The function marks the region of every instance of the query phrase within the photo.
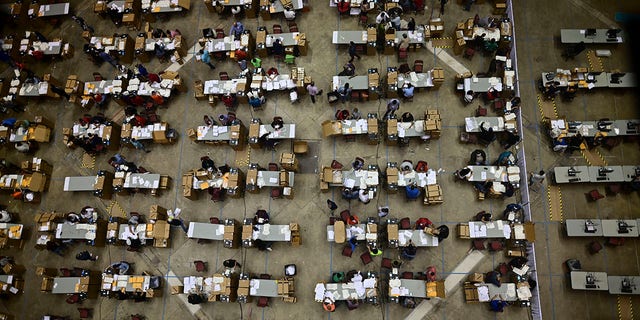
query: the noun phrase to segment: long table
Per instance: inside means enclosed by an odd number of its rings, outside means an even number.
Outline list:
[[[237,78],[239,79],[223,80],[209,80],[205,81],[204,86],[204,94],[209,95],[215,95],[232,94],[245,91],[241,88],[247,88],[247,78]]]
[[[17,240],[21,239],[22,233],[25,227],[21,224],[9,223],[0,223],[0,235],[9,239],[17,239]]]
[[[348,44],[352,41],[357,44],[364,44],[368,42],[374,41],[377,39],[368,39],[367,30],[361,31],[333,31],[332,42],[334,44]]]
[[[109,274],[103,273],[102,276],[101,286],[101,290],[110,291],[119,291],[123,289],[127,292],[135,292],[140,289],[143,292],[147,292],[150,288],[151,276],[145,275],[127,275]]]
[[[417,247],[434,247],[438,246],[439,242],[437,237],[426,233],[422,230],[398,230],[397,237],[399,242],[399,246],[403,247],[409,245],[409,240]]]
[[[505,123],[505,117],[465,117],[465,131],[468,132],[475,132],[473,133],[481,132],[480,126],[484,121],[485,125],[485,129],[489,130],[489,127],[493,128],[493,132],[501,132],[506,130]]]
[[[368,75],[361,75],[359,76],[333,76],[332,81],[332,88],[336,89],[344,86],[345,83],[349,83],[351,90],[369,90],[369,79]]]
[[[636,179],[640,166],[575,166],[573,167],[554,167],[554,172],[556,183],[579,183],[583,182],[600,183],[625,182],[630,182]],[[568,175],[570,170],[573,170],[574,174],[573,176]]]
[[[432,71],[428,69],[428,71],[421,73],[411,72],[407,75],[399,73],[397,79],[396,86],[399,88],[404,86],[404,84],[409,83],[413,86],[417,88],[421,88],[434,87]]]
[[[83,287],[81,283],[88,285],[89,281],[89,277],[54,277],[53,280],[53,284],[52,288],[51,293],[56,294],[70,294],[84,292],[88,292]]]
[[[123,172],[122,176],[124,176],[124,182],[123,187],[126,188],[151,189],[158,189],[160,186],[160,174],[146,173],[133,173],[129,172],[125,173]],[[115,178],[119,178],[119,172],[115,174]]]
[[[224,232],[225,226],[222,224],[216,224],[196,222],[190,222],[188,228],[187,237],[192,238],[214,240],[224,240]]]
[[[56,233],[55,235],[56,239],[64,239],[87,240],[95,240],[98,227],[98,224],[91,224],[79,223],[73,224],[65,223],[61,223],[56,226]]]
[[[230,141],[230,126],[197,126],[197,141]]]
[[[32,9],[29,10],[29,16],[46,17],[62,15],[65,15],[69,13],[70,3],[66,3],[49,4],[43,5],[38,6],[38,12],[31,12]]]
[[[269,34],[266,36],[265,43],[266,47],[271,48],[276,39],[279,39],[282,45],[282,46],[286,47],[295,46],[299,44],[299,36],[302,34],[299,32],[295,32],[291,33]]]
[[[289,225],[277,225],[265,224],[263,225],[254,225],[253,228],[259,229],[252,232],[252,239],[254,240],[259,239],[265,241],[282,241],[287,242],[291,241],[291,231]]]
[[[571,271],[570,274],[571,285],[572,289],[577,290],[604,291],[608,291],[609,289],[607,278],[607,273],[602,272]],[[587,279],[592,280],[591,283],[587,283]]]
[[[84,87],[84,94],[88,95],[100,93],[101,94],[117,94],[122,92],[125,85],[127,84],[122,82],[124,81],[117,79],[119,80],[111,80],[93,81],[85,82]]]
[[[640,284],[640,276],[608,276],[607,279],[609,291],[610,294],[627,294],[636,295],[640,294],[640,289],[637,284]],[[623,284],[627,284],[626,288],[624,288]]]
[[[377,278],[371,277],[357,283],[352,282],[346,283],[320,283],[316,284],[315,293],[315,300],[321,303],[325,296],[332,298],[336,301],[342,301],[351,299],[362,300],[366,300],[377,297]]]
[[[64,187],[63,191],[93,191],[97,180],[97,176],[75,176],[73,177],[65,177]]]
[[[565,87],[576,84],[578,88],[582,89],[605,88],[629,88],[637,86],[637,78],[635,74],[630,72],[621,73],[617,80],[621,83],[612,83],[612,73],[608,72],[600,72],[574,71],[559,69],[555,72],[542,72],[542,82],[545,87],[551,82],[555,82],[559,83],[558,87]],[[546,77],[553,75],[553,77],[548,78]]]
[[[601,220],[602,228],[603,232],[603,236],[608,237],[638,237],[639,235],[638,224],[637,220],[632,220],[620,219],[618,220]],[[626,228],[620,228],[625,225],[626,225]],[[625,232],[620,232],[621,230],[625,230]]]
[[[482,78],[474,77],[469,78],[465,78],[463,88],[465,93],[470,90],[476,93],[483,93],[488,91],[492,88],[499,92],[503,91],[502,90],[502,79],[498,77]]]
[[[269,279],[250,279],[250,296],[276,297],[280,296],[278,293],[278,281]]]
[[[345,233],[344,239],[348,240],[355,236],[357,241],[365,241],[370,234],[367,231],[367,226],[362,223],[355,225],[344,226],[340,229],[343,229]],[[327,225],[326,229],[327,235],[327,240],[330,242],[336,242],[335,229],[334,225]]]
[[[324,176],[324,181],[330,184],[328,186],[342,186],[350,188],[356,187],[360,188],[363,186],[377,186],[379,183],[379,174],[377,170],[360,170],[356,171],[352,169],[340,171],[341,170],[333,170],[329,169],[333,173],[329,176]]]
[[[257,179],[256,184],[259,188],[266,187],[277,187],[281,186],[280,175],[280,171],[271,171],[259,170],[257,174]],[[288,178],[288,186],[293,187],[294,185],[294,179],[295,173],[291,171],[287,172]]]
[[[559,138],[566,137],[572,137],[578,134],[582,135],[584,137],[593,137],[600,135],[607,137],[626,136],[631,136],[640,135],[640,119],[620,120],[602,121],[608,124],[604,130],[599,130],[598,125],[599,121],[573,121],[562,119],[550,120],[550,130],[560,130]]]
[[[389,279],[389,297],[406,297],[427,298],[427,293],[426,282],[422,280],[408,279]]]
[[[584,43],[595,43],[600,44],[619,43],[623,43],[623,37],[617,34],[617,36],[613,38],[608,37],[607,33],[610,29],[591,29],[596,32],[590,34],[587,30],[589,29],[561,29],[561,43],[569,43],[574,44],[583,42]]]
[[[603,231],[601,221],[600,219],[566,219],[565,223],[567,235],[571,237],[588,237],[603,236]]]
[[[638,220],[632,219],[568,219],[565,223],[568,236],[583,237],[599,236],[610,237],[639,237],[640,235],[638,228],[639,224]],[[626,231],[619,232],[624,229]]]
[[[507,239],[511,238],[511,233],[512,231],[508,221],[497,220],[499,221],[482,222],[480,221],[474,221],[468,222],[469,230],[469,237],[472,239],[499,238]]]
[[[296,128],[295,124],[284,124],[282,128],[278,130],[274,129],[271,125],[264,125],[257,122],[251,122],[249,130],[249,142],[253,144],[254,143],[258,143],[259,138],[266,134],[268,139],[295,139]]]
[[[190,0],[182,0],[174,2],[175,1],[159,0],[155,0],[147,2],[143,1],[141,8],[143,10],[147,10],[151,13],[160,13],[175,12],[179,12],[184,10],[188,10],[190,7]]]
[[[468,181],[475,182],[483,182],[489,180],[501,182],[520,182],[520,175],[519,177],[520,170],[518,166],[477,166],[466,166],[470,169],[472,174]]]

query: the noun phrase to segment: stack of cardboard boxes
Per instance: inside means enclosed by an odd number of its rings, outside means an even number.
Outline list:
[[[377,32],[375,27],[368,27],[367,30],[367,44],[366,53],[369,57],[370,56],[376,55],[377,51],[376,46],[377,46],[376,42],[377,36]]]
[[[393,194],[397,193],[398,189],[398,169],[396,165],[396,163],[389,163],[386,170],[387,182],[387,189],[389,193]]]
[[[398,132],[397,128],[398,120],[394,118],[392,119],[387,120],[387,143],[390,145],[397,145],[398,139]]]
[[[437,184],[433,184],[435,185],[427,185],[425,188],[425,193],[424,204],[430,205],[443,203],[442,191],[440,186]]]
[[[204,82],[203,84],[202,80],[195,80],[194,83],[194,95],[195,99],[200,101],[203,100],[207,99],[207,98],[204,93]]]
[[[364,98],[361,100],[366,101],[370,98],[370,99],[374,100],[378,99],[378,89],[380,85],[380,79],[379,74],[377,69],[373,68],[368,70],[368,88],[369,86],[368,94],[365,99],[365,94],[360,95]]]
[[[80,105],[81,98],[80,97],[82,94],[84,86],[84,82],[78,80],[77,75],[73,74],[68,76],[65,86],[65,92],[70,95],[69,102]]]
[[[437,139],[441,136],[442,125],[440,115],[438,110],[434,109],[427,109],[425,115],[425,123],[424,130],[425,128],[425,133],[431,136],[431,139]]]
[[[291,236],[291,244],[295,246],[297,246],[301,245],[300,227],[299,226],[297,223],[290,223],[289,228],[290,226]]]
[[[398,85],[397,81],[398,77],[398,73],[396,69],[394,68],[389,68],[387,75],[387,97],[394,98],[398,97]]]
[[[193,170],[190,170],[190,171],[184,174],[183,173],[182,179],[182,183],[181,183],[183,191],[183,196],[191,200],[196,200],[198,197],[198,193],[193,190],[193,186],[194,174]]]
[[[122,19],[122,23],[130,29],[128,30],[139,30],[141,25],[140,6],[141,2],[132,0],[125,0],[124,7],[124,11],[129,13],[123,14]]]
[[[444,23],[442,19],[440,18],[435,18],[430,20],[428,27],[429,31],[431,37],[441,37],[444,33]]]
[[[439,88],[444,82],[444,72],[442,68],[433,68],[432,71],[433,83],[435,88]]]
[[[250,302],[249,297],[250,297],[249,293],[250,289],[250,280],[248,279],[240,279],[238,283],[238,287],[237,292],[238,297],[242,297],[244,302]]]
[[[367,119],[368,142],[368,144],[373,145],[377,145],[379,142],[379,135],[378,120],[377,118],[370,115]]]
[[[305,69],[301,67],[296,67],[291,69],[291,78],[294,82],[298,88],[302,88],[303,89],[307,87],[305,86],[309,84],[312,82],[312,78],[305,73]],[[306,92],[306,90],[304,90],[300,93],[302,93]]]
[[[299,168],[298,161],[294,153],[282,153],[280,159],[280,164],[284,170],[292,171],[294,172],[298,172]]]

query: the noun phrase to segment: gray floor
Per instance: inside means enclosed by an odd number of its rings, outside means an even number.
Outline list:
[[[192,260],[207,260],[210,274],[219,269],[226,258],[241,260],[245,273],[270,273],[275,279],[283,276],[283,265],[295,262],[299,269],[296,286],[297,304],[287,304],[273,298],[268,308],[258,308],[255,303],[245,304],[206,303],[189,309],[184,296],[171,296],[166,285],[162,296],[143,304],[98,298],[86,301],[82,306],[94,309],[94,319],[126,319],[131,313],[143,313],[150,319],[316,319],[329,317],[313,299],[313,287],[317,281],[328,281],[332,272],[355,269],[381,271],[379,257],[365,268],[357,257],[364,249],[360,246],[351,259],[341,256],[342,246],[327,244],[325,230],[329,215],[324,201],[332,197],[342,209],[349,208],[363,218],[376,215],[378,205],[390,205],[392,217],[410,217],[413,221],[423,216],[452,228],[482,210],[500,213],[510,201],[489,199],[479,203],[471,186],[454,182],[451,173],[465,164],[474,146],[458,143],[464,117],[472,115],[476,106],[464,107],[455,91],[454,70],[429,51],[410,52],[409,61],[424,59],[425,69],[443,67],[446,81],[440,89],[417,93],[413,102],[403,103],[401,109],[420,116],[426,108],[438,108],[443,118],[442,138],[426,144],[413,142],[406,148],[385,145],[371,146],[362,141],[346,142],[339,138],[322,139],[320,122],[332,118],[337,108],[328,105],[323,97],[314,105],[305,96],[299,104],[291,105],[286,94],[269,94],[266,110],[251,115],[247,106],[241,106],[236,114],[246,123],[254,116],[266,121],[277,115],[297,124],[297,137],[311,141],[319,159],[304,159],[304,173],[296,175],[295,199],[271,200],[267,192],[214,203],[204,196],[194,202],[183,197],[176,183],[184,172],[200,165],[199,158],[208,153],[215,162],[233,164],[237,154],[228,147],[196,144],[185,137],[186,129],[200,124],[203,114],[215,115],[225,112],[221,105],[211,108],[206,102],[193,99],[193,80],[217,79],[219,70],[236,74],[239,69],[232,61],[219,62],[214,72],[193,60],[183,65],[179,72],[190,89],[169,101],[169,108],[158,111],[161,119],[170,123],[181,135],[175,145],[152,145],[148,154],[125,148],[121,152],[129,159],[153,172],[170,175],[174,180],[170,190],[157,197],[139,195],[114,197],[124,210],[145,213],[152,204],[182,209],[185,221],[208,221],[209,216],[240,219],[252,216],[257,209],[268,209],[275,224],[300,223],[302,231],[302,247],[275,244],[273,252],[264,253],[254,249],[227,249],[218,244],[198,244],[176,228],[172,229],[170,249],[145,248],[141,254],[133,254],[115,246],[88,248],[101,257],[97,263],[79,262],[72,258],[87,246],[77,244],[65,258],[34,249],[36,235],[31,217],[41,210],[78,211],[85,205],[95,206],[105,218],[110,203],[86,194],[62,193],[62,186],[65,176],[94,174],[97,169],[108,169],[108,155],[97,156],[96,169],[81,168],[81,150],[69,150],[63,145],[61,131],[84,113],[79,107],[60,101],[32,101],[20,119],[42,114],[55,122],[54,137],[35,154],[54,164],[53,181],[39,206],[12,201],[7,194],[1,195],[2,204],[18,214],[21,222],[30,226],[23,250],[2,250],[2,255],[12,255],[25,268],[26,293],[1,302],[0,310],[21,319],[36,319],[47,313],[77,317],[76,305],[64,304],[64,297],[39,292],[40,279],[34,275],[36,265],[54,268],[80,266],[98,271],[118,259],[134,262],[136,272],[146,271],[168,277],[196,275]],[[616,11],[631,12],[631,1],[609,2],[578,0],[560,2],[519,0],[514,9],[523,121],[526,127],[524,143],[530,172],[562,165],[587,163],[578,152],[569,157],[551,152],[545,134],[541,131],[536,86],[541,71],[589,65],[584,53],[572,61],[562,61],[557,39],[561,27],[609,27]],[[558,221],[550,221],[547,194],[533,192],[531,205],[537,233],[536,245],[542,312],[544,319],[611,319],[617,316],[616,297],[603,293],[570,291],[562,263],[572,256],[581,259],[584,268],[619,275],[639,274],[638,239],[632,239],[622,247],[607,247],[597,256],[588,255],[586,239],[567,239]],[[341,200],[339,192],[319,193],[318,176],[306,167],[329,165],[333,158],[347,165],[356,155],[364,158],[367,164],[377,164],[384,168],[387,161],[425,160],[431,168],[444,170],[437,178],[444,192],[444,204],[426,207],[420,202],[406,202],[402,194],[389,194],[383,190],[369,205]],[[356,18],[338,16],[326,1],[313,1],[309,12],[302,13],[296,21],[301,31],[306,33],[310,48],[309,54],[296,60],[326,92],[332,77],[348,59],[346,48],[335,49],[331,42],[332,30],[359,30]],[[635,118],[639,117],[631,90],[601,90],[580,95],[571,103],[557,102],[558,113],[574,119]],[[640,200],[637,193],[606,198],[596,203],[587,203],[583,194],[595,186],[573,185],[562,188],[565,219],[575,217],[636,217]],[[43,28],[50,37],[61,36],[76,48],[75,57],[48,65],[39,62],[30,66],[40,74],[49,72],[61,80],[74,73],[88,81],[97,70],[109,79],[116,73],[110,65],[95,67],[82,53],[81,29],[68,18],[57,29]],[[433,264],[442,279],[468,254],[470,241],[458,239],[453,235],[437,248],[419,249],[418,258],[402,266],[402,271],[422,271]],[[194,44],[202,28],[229,28],[233,18],[222,19],[206,10],[202,1],[193,0],[190,13],[151,24],[162,29],[180,29],[189,44]],[[496,318],[486,304],[466,304],[459,285],[428,315],[429,319],[460,319],[470,314],[479,319]],[[330,318],[402,319],[412,311],[395,304],[384,303],[376,307],[365,305],[351,313],[342,305]],[[467,13],[454,1],[449,1],[444,19],[447,32],[477,12],[482,16],[492,13],[490,3],[476,5]],[[128,32],[92,14],[92,1],[74,2],[73,9],[95,28],[98,35]],[[610,151],[599,149],[609,164],[637,164],[640,154],[637,144],[624,144]],[[395,56],[376,55],[355,62],[359,75],[374,67],[384,74],[387,66],[398,66]],[[625,45],[612,47],[613,57],[603,59],[605,69],[631,69]],[[250,160],[264,165],[277,161],[281,152],[290,150],[289,143],[278,146],[277,151],[251,150]],[[473,72],[485,72],[490,58],[477,55],[470,61],[454,55],[451,49],[444,50]],[[508,259],[501,253],[487,255],[472,272],[486,272]],[[385,111],[385,100],[348,104],[344,108],[358,107],[362,113]],[[286,20],[244,19],[245,26],[253,32],[260,25],[281,24],[286,31]],[[500,318],[528,319],[529,309],[508,307]],[[0,155],[16,163],[28,158],[5,146]],[[145,65],[151,71],[162,71],[169,65],[153,60]],[[502,151],[496,143],[486,150],[491,161]],[[418,24],[427,23],[432,7],[415,18]],[[122,108],[111,102],[106,115],[114,115]],[[387,248],[382,256],[394,258],[399,253]],[[272,58],[265,58],[262,65],[268,68],[276,64]],[[279,62],[279,71],[288,73],[289,67]]]

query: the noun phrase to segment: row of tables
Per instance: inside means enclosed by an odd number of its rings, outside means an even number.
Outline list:
[[[564,167],[554,167],[554,172],[555,182],[559,184],[566,183],[603,183],[628,182],[637,181],[640,176],[640,166],[566,166]]]
[[[570,274],[571,287],[575,290],[602,291],[608,291],[609,294],[622,295],[628,294],[631,295],[636,295],[640,294],[638,286],[640,282],[640,276],[611,276],[604,272],[575,271],[571,271]]]
[[[566,232],[569,237],[639,237],[639,232],[638,227],[640,224],[637,219],[567,219],[565,222]]]
[[[607,88],[632,88],[637,86],[637,78],[634,73],[626,72],[589,72],[587,68],[575,68],[571,70],[558,69],[554,72],[542,72],[542,84],[547,87],[551,82],[555,82],[559,83],[558,87],[566,87],[576,85],[580,89]]]
[[[504,220],[498,220],[485,222],[481,221],[471,221],[467,223],[460,223],[457,228],[458,230],[458,236],[463,239],[503,239],[526,240],[532,243],[535,239],[535,231],[533,222],[518,223],[514,223]]]
[[[558,119],[550,120],[550,130],[558,138],[573,137],[579,134],[583,137],[593,137],[600,136],[607,137],[630,136],[635,136],[640,134],[640,119],[620,120],[606,120],[584,121],[572,121],[562,118]]]

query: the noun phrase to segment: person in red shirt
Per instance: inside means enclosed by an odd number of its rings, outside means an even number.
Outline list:
[[[349,12],[350,10],[350,4],[344,0],[341,0],[337,5],[338,10],[340,14],[345,14]]]
[[[153,73],[149,73],[148,77],[148,81],[153,84],[154,83],[160,83],[161,80],[158,74]]]
[[[44,57],[44,52],[39,50],[34,49],[36,48],[31,47],[30,49],[30,53],[34,58],[38,60],[42,60]]]
[[[235,51],[235,58],[237,61],[246,60],[246,59],[248,55],[246,51],[244,49],[240,48]]]
[[[226,94],[221,99],[224,104],[227,108],[231,108],[235,107],[236,100],[234,95]]]
[[[145,103],[145,99],[142,96],[136,95],[132,97],[131,98],[130,100],[132,105],[137,106],[141,106]]]
[[[151,95],[151,99],[153,100],[155,104],[159,106],[164,104],[164,98],[159,94],[155,91],[153,91]]]
[[[106,97],[99,93],[98,93],[94,95],[94,100],[96,104],[98,107],[102,107],[105,105],[106,101]]]

